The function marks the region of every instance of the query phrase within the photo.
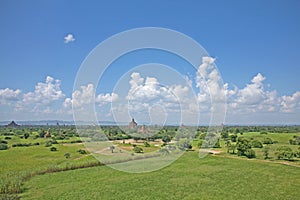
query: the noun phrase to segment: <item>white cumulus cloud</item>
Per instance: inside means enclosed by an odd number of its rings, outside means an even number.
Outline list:
[[[289,96],[285,96],[287,95],[281,97],[281,104],[280,102],[281,107],[281,111],[284,112],[295,112],[295,110],[300,108],[300,91],[295,92],[293,95]]]
[[[14,90],[7,88],[5,89],[0,89],[0,104],[10,104],[11,101],[16,101],[20,99],[21,90],[17,89],[18,90]]]
[[[81,108],[85,105],[87,105],[93,103],[93,101],[101,106],[118,100],[118,94],[113,93],[109,94],[110,93],[102,94],[98,94],[95,98],[95,89],[93,84],[88,84],[88,85],[80,87],[80,90],[75,90],[72,94],[72,98],[66,98],[63,104],[64,107],[70,107],[72,104],[74,108]]]
[[[74,34],[67,34],[64,38],[64,42],[67,44],[71,42],[74,42],[75,40],[74,36],[72,35]]]
[[[40,82],[36,84],[34,92],[29,92],[24,94],[22,102],[26,104],[34,104],[32,103],[46,105],[50,104],[55,101],[65,97],[60,87],[61,81],[57,79],[56,80],[53,78],[47,75],[45,83],[41,82]]]

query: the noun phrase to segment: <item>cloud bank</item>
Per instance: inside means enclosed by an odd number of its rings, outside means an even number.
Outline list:
[[[199,112],[204,113],[220,109],[216,103],[214,108],[211,103],[212,101],[222,103],[226,102],[227,108],[227,118],[226,123],[246,123],[247,120],[252,119],[251,123],[272,123],[276,124],[295,123],[299,123],[300,111],[300,91],[296,91],[292,94],[279,96],[276,90],[269,90],[264,82],[267,78],[262,73],[258,73],[249,80],[244,87],[238,88],[237,86],[222,82],[219,74],[214,67],[215,59],[210,57],[204,57],[201,64],[198,69],[193,81],[189,80],[187,84],[162,85],[156,77],[150,76],[143,77],[140,73],[136,72],[131,73],[128,83],[129,89],[124,97],[116,93],[100,93],[96,94],[95,86],[91,84],[81,86],[79,90],[74,91],[69,98],[61,88],[61,81],[48,75],[43,82],[38,82],[32,91],[28,92],[24,92],[20,89],[4,88],[0,89],[0,107],[2,111],[0,116],[1,120],[7,120],[7,118],[25,119],[29,120],[37,116],[48,119],[51,118],[72,120],[72,107],[75,109],[83,109],[87,104],[95,103],[97,115],[101,115],[102,119],[112,120],[112,115],[122,111],[124,116],[129,115],[131,111],[136,114],[147,112],[160,116],[157,113],[167,113],[170,115],[178,116],[179,111],[185,113],[191,117]],[[194,92],[196,101],[192,101],[190,92]]]

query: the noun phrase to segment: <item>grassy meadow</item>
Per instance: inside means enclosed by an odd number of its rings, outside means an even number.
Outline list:
[[[175,162],[169,166],[161,170],[149,173],[133,174],[117,171],[105,166],[42,175],[34,177],[25,183],[25,192],[21,195],[22,199],[83,199],[298,199],[300,181],[300,169],[290,166],[269,163],[265,163],[255,160],[250,161],[231,158],[225,158],[211,155],[199,160],[197,152],[187,152]]]
[[[200,128],[194,134],[194,139],[186,147],[187,152],[172,164],[160,170],[146,173],[129,173],[118,171],[103,165],[88,152],[81,140],[89,141],[95,136],[87,134],[80,138],[73,127],[40,127],[0,128],[0,143],[8,148],[0,151],[0,199],[115,199],[297,199],[300,185],[300,158],[299,127],[226,127],[223,131],[219,140],[220,145],[208,150],[212,152],[204,158],[198,158],[199,143],[203,143],[206,130],[205,126]],[[168,142],[177,137],[174,133],[175,127],[165,128],[152,138],[131,138],[115,127],[104,127],[103,131],[110,140],[115,152],[122,151],[127,151],[134,155],[140,155],[159,150]],[[244,155],[239,155],[242,141],[244,147],[250,148],[256,154],[251,159]],[[278,158],[278,149],[283,146],[292,151],[285,150],[283,155],[293,155],[289,157]],[[52,138],[44,138],[45,133],[51,128]],[[257,148],[253,145],[254,141],[261,143],[261,147]],[[268,148],[268,158],[265,159],[264,148]],[[143,151],[138,153],[135,151],[136,147]],[[265,144],[265,140],[273,141],[269,144]],[[234,150],[234,154],[229,150],[232,146]]]

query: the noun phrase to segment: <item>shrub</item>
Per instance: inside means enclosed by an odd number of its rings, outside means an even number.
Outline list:
[[[233,134],[235,135],[230,135],[230,138],[232,142],[236,142],[237,138],[237,135]]]
[[[269,151],[270,149],[267,145],[263,150],[264,159],[268,159],[269,157]]]
[[[49,147],[52,146],[52,142],[53,141],[49,140],[45,143],[45,147]]]
[[[294,154],[291,148],[286,146],[282,146],[278,148],[277,149],[275,153],[275,156],[276,154],[278,160],[282,159],[287,160],[292,160],[292,159],[294,155]]]
[[[13,146],[11,147],[28,147],[34,145],[30,143],[16,143],[11,145]],[[35,142],[35,144],[36,144],[36,143]]]
[[[79,152],[81,154],[86,154],[88,153],[84,150],[80,149],[76,152]]]
[[[0,140],[0,143],[3,144],[7,144],[8,142],[4,140]]]
[[[260,132],[260,134],[267,134],[269,133],[265,131],[261,131],[263,132]]]
[[[28,139],[30,135],[28,134],[30,133],[24,133],[24,138],[27,139]]]
[[[169,143],[171,141],[171,137],[168,135],[167,135],[163,137],[162,140],[164,143]]]
[[[12,139],[13,138],[7,136],[3,139],[8,140]]]
[[[221,146],[219,140],[214,144],[213,148],[221,148]]]
[[[137,146],[136,145],[133,149],[134,152],[137,153],[143,153],[143,149],[141,147]]]
[[[168,149],[166,148],[161,148],[159,151],[161,154],[166,155],[170,153]]]
[[[248,158],[255,158],[256,157],[255,152],[255,151],[251,149],[247,149],[245,153],[245,156]]]
[[[82,140],[73,140],[75,141],[71,141],[70,143],[82,143]]]
[[[145,148],[146,147],[150,147],[150,145],[146,140],[144,143]]]
[[[271,138],[266,138],[263,140],[263,144],[273,144],[273,142]]]
[[[110,146],[111,153],[114,153],[115,146],[111,145],[113,146]]]
[[[298,147],[298,150],[295,154],[296,157],[300,158],[300,147]]]
[[[66,159],[70,158],[70,153],[65,153],[64,155]]]
[[[0,143],[0,150],[4,150],[8,149],[8,146],[6,144]]]
[[[241,156],[246,156],[246,151],[250,149],[251,149],[251,145],[249,140],[247,138],[239,137],[238,140],[236,147],[238,151],[238,155]]]
[[[51,146],[50,151],[57,151],[57,148],[56,147],[52,147]]]
[[[192,148],[191,142],[187,140],[183,140],[181,141],[180,141],[177,143],[176,144],[181,151],[191,150]]]
[[[262,148],[263,146],[263,145],[260,141],[256,140],[254,140],[251,142],[251,146],[254,148]]]
[[[58,142],[54,139],[52,139],[51,142],[53,144],[58,144]]]
[[[289,143],[292,145],[300,145],[300,137],[296,136],[294,136],[294,138],[289,140]]]

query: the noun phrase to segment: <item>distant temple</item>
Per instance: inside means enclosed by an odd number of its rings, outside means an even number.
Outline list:
[[[138,130],[138,132],[143,133],[149,132],[148,131],[148,130],[145,125],[141,125],[143,126]]]
[[[51,138],[50,130],[48,129],[45,135],[44,134],[44,138]]]
[[[135,119],[133,117],[132,120],[129,124],[128,127],[132,129],[137,127],[137,123],[133,120]]]
[[[14,122],[16,121],[13,121],[11,122],[7,125],[5,126],[8,127],[16,127],[21,126],[16,123]]]

